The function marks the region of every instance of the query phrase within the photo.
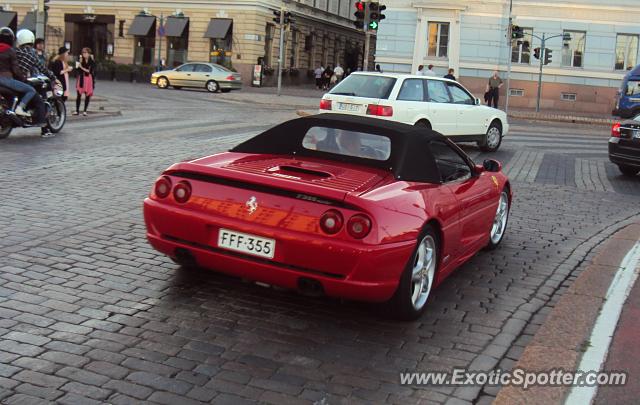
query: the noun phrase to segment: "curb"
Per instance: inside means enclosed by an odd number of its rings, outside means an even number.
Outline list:
[[[508,114],[509,118],[532,120],[539,121],[560,122],[582,124],[602,125],[605,126],[613,125],[617,120],[613,119],[583,116],[576,116],[556,114],[549,114],[533,112],[511,112]]]
[[[603,303],[608,289],[622,259],[640,237],[640,222],[636,221],[616,232],[598,247],[595,256],[560,299],[525,349],[513,369],[523,369],[529,371],[549,371],[558,368],[575,371],[578,366]],[[572,386],[535,386],[525,389],[521,387],[507,386],[499,391],[494,403],[498,405],[534,403],[538,404],[562,403],[571,390]]]

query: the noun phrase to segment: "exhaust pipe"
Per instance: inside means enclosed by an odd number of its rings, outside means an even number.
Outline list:
[[[300,277],[298,280],[298,288],[301,293],[305,295],[316,297],[323,296],[325,295],[323,287],[320,281],[310,278]]]

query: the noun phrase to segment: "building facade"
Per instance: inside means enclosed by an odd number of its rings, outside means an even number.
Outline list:
[[[273,12],[284,6],[292,13],[295,23],[285,34],[285,56],[283,66],[289,74],[295,73],[305,78],[315,67],[339,64],[354,71],[362,62],[365,36],[354,28],[352,18],[355,0],[161,0],[153,1],[121,0],[102,1],[98,0],[50,0],[46,20],[47,51],[54,52],[63,44],[71,49],[71,55],[78,55],[83,47],[91,48],[97,60],[111,60],[120,63],[157,66],[160,59],[164,66],[172,67],[188,61],[209,61],[230,66],[242,73],[245,80],[250,81],[254,64],[262,62],[267,73],[278,67],[280,28],[273,20]],[[1,2],[0,23],[35,30],[36,20],[37,0],[6,0]]]
[[[559,36],[545,43],[551,51],[551,62],[543,68],[541,108],[599,113],[611,113],[616,92],[626,71],[638,63],[640,1],[636,0],[566,0],[561,2],[554,0],[513,0],[512,7],[513,22],[524,30],[525,37],[519,41],[507,39],[510,0],[450,0],[446,2],[419,0],[388,0],[386,18],[381,24],[378,33],[375,59],[385,70],[400,72],[416,72],[418,65],[433,64],[438,75],[445,75],[447,68],[454,68],[460,81],[478,96],[484,93],[488,78],[496,68],[505,79],[510,57],[512,62],[509,105],[516,108],[534,108],[536,104],[539,62],[534,56],[534,49],[540,47],[540,37],[570,34],[571,40],[565,41]],[[501,104],[505,103],[504,90],[501,95]]]

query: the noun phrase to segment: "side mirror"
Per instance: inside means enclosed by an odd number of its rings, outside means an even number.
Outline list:
[[[476,98],[474,100],[474,105],[480,105],[480,99]]]
[[[480,174],[484,172],[486,170],[484,166],[482,165],[476,164],[474,167],[474,172],[479,175]]]
[[[499,172],[502,170],[502,166],[500,162],[496,160],[492,159],[487,159],[483,161],[483,165],[482,165],[485,171],[490,172]]]

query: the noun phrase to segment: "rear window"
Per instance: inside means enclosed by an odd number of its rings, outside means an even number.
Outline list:
[[[389,159],[391,151],[391,144],[390,139],[386,136],[325,127],[312,127],[307,132],[303,140],[303,147],[307,149],[353,157],[365,158],[382,161]]]
[[[330,94],[381,99],[387,99],[389,96],[397,79],[388,77],[372,75],[350,75],[330,91]]]
[[[629,80],[627,83],[627,87],[626,94],[627,96],[631,96],[640,95],[640,81],[636,80]]]

